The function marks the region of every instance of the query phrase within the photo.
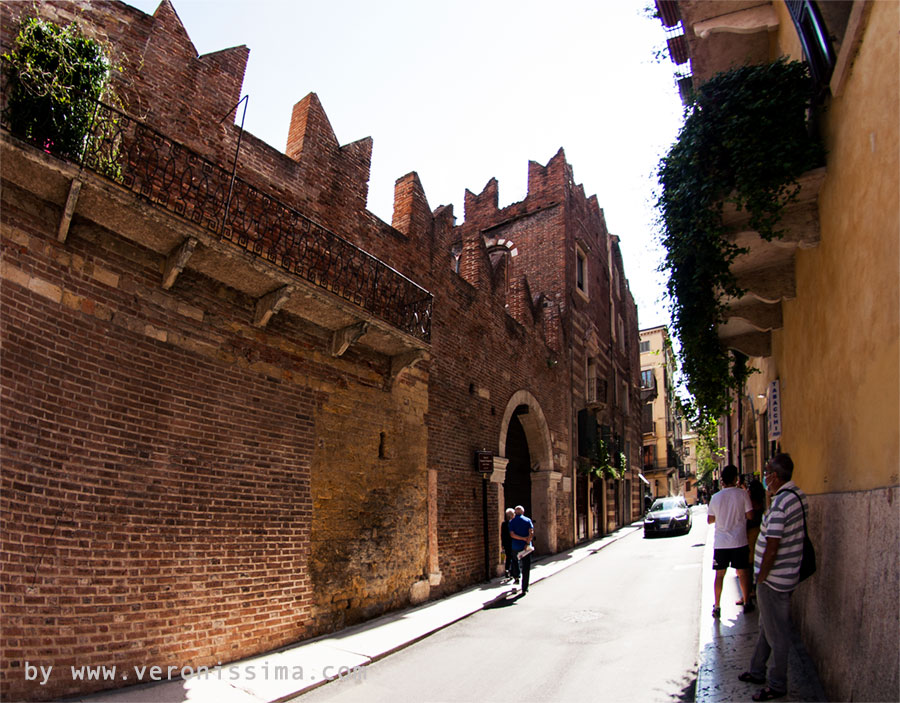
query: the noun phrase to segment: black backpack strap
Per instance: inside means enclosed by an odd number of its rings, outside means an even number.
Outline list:
[[[803,515],[804,529],[804,534],[807,535],[807,526],[805,508],[803,504],[802,500],[797,492],[789,488],[785,491],[792,493],[797,499],[801,506],[801,510]]]

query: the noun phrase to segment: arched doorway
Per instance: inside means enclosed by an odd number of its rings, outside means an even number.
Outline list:
[[[527,411],[527,406],[521,406],[510,420],[506,438],[505,456],[508,460],[504,485],[505,507],[514,507],[519,504],[524,507],[526,515],[532,515],[531,459],[526,434],[519,417],[519,412]]]
[[[562,475],[554,465],[550,431],[543,412],[536,398],[529,391],[519,390],[508,401],[501,426],[496,462],[505,464],[503,472],[496,472],[496,481],[503,484],[498,496],[497,514],[502,517],[504,507],[521,504],[535,523],[535,546],[538,551],[546,554],[555,552],[557,547],[557,492]]]

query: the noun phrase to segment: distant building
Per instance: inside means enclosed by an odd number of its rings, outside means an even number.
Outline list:
[[[686,476],[683,455],[683,419],[674,389],[676,363],[667,328],[662,326],[640,330],[641,389],[642,413],[642,473],[649,483],[648,487],[653,498],[683,494]]]

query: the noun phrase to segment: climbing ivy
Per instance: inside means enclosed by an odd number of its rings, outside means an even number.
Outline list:
[[[730,390],[741,385],[746,375],[746,366],[734,366],[732,358],[718,340],[717,326],[725,320],[724,297],[743,295],[730,267],[742,250],[728,239],[722,216],[724,203],[732,203],[749,214],[749,225],[768,241],[783,234],[777,228],[784,206],[797,197],[799,175],[824,163],[824,149],[809,129],[808,116],[814,88],[806,65],[782,59],[769,64],[741,67],[715,76],[700,87],[685,113],[685,120],[676,142],[658,166],[659,193],[657,199],[662,244],[667,252],[660,271],[666,272],[673,331],[680,343],[681,368],[688,390],[696,400],[694,422],[721,415],[727,409]]]
[[[72,158],[80,158],[98,100],[109,92],[109,80],[113,67],[101,43],[84,36],[76,22],[62,27],[49,21],[34,17],[23,21],[11,52],[3,55],[8,76],[8,97],[5,116],[12,132],[53,153]]]

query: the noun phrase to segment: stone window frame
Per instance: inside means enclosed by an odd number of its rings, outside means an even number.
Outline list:
[[[575,289],[586,301],[590,301],[589,284],[589,267],[587,253],[577,241],[575,244]]]

